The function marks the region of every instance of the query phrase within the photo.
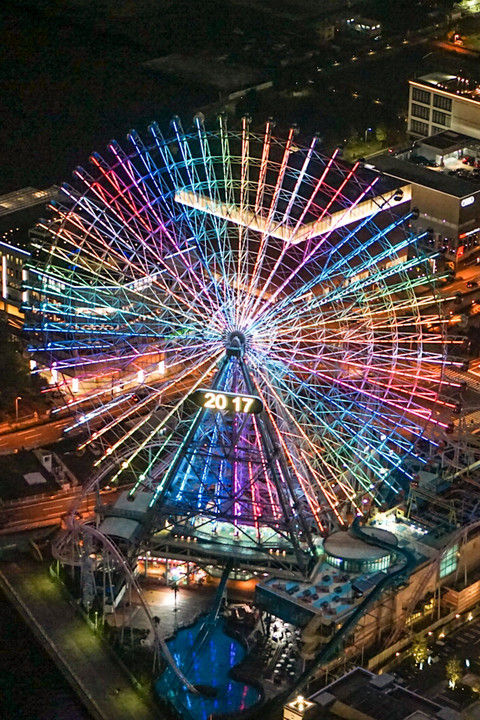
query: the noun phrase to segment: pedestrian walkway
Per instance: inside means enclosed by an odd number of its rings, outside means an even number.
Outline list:
[[[116,660],[107,644],[89,628],[63,594],[61,588],[50,578],[46,564],[22,558],[21,563],[5,563],[0,565],[0,585],[18,609],[84,703],[89,712],[95,720],[160,720],[160,711],[134,688],[132,680]]]
[[[447,366],[445,372],[447,379],[452,381],[461,383],[466,382],[468,387],[480,393],[480,379],[467,371],[460,371],[454,368]]]
[[[193,584],[189,586],[179,585],[176,594],[172,585],[167,587],[161,580],[152,577],[148,578],[140,577],[139,582],[143,591],[143,596],[149,606],[151,615],[159,618],[161,632],[166,639],[171,638],[180,628],[189,626],[196,622],[201,615],[210,611],[215,598],[219,578],[211,579],[207,584],[200,586]],[[110,623],[114,626],[122,627],[124,612],[128,613],[127,618],[128,624],[135,628],[144,629],[150,629],[150,621],[143,609],[142,604],[136,593],[133,591],[130,607],[126,609],[118,608],[114,616],[110,616]],[[224,597],[230,602],[253,602],[253,591],[251,587],[247,590],[242,590],[240,582],[230,581]]]
[[[173,588],[164,586],[155,587],[152,583],[142,583],[144,600],[148,603],[151,615],[158,618],[160,622],[160,631],[166,639],[171,638],[182,627],[190,626],[203,614],[208,612],[214,600],[216,587],[212,586],[199,588],[195,587],[179,587],[175,595]],[[132,592],[131,602],[129,608],[119,607],[114,615],[107,617],[107,622],[113,626],[121,627],[126,621],[129,626],[145,630],[151,627],[150,622],[136,593]]]

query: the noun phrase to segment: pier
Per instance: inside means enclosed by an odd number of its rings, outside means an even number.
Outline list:
[[[49,577],[47,565],[24,557],[21,562],[1,563],[0,568],[0,586],[69,682],[95,720],[159,720],[161,713],[146,696],[142,697],[141,689],[134,687],[134,680],[121,666],[106,643],[90,629],[58,585]]]

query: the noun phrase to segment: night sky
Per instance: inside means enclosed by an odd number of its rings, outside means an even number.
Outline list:
[[[272,50],[280,41],[301,52],[312,38],[312,21],[306,17],[314,5],[313,0],[255,0],[251,7],[248,0],[241,3],[225,0],[37,0],[1,0],[0,25],[3,31],[0,58],[0,168],[0,194],[29,185],[41,188],[70,179],[76,164],[86,165],[91,151],[103,152],[112,137],[124,144],[125,135],[133,126],[143,135],[150,121],[157,120],[164,129],[172,115],[180,114],[187,129],[196,110],[217,99],[217,90],[146,72],[141,63],[171,53],[187,53],[197,58],[203,52],[235,55],[239,47],[250,41],[253,50],[240,53],[240,61],[257,67],[259,56],[265,60],[264,73],[275,72],[279,63]],[[328,75],[322,88],[315,68],[302,74],[296,64],[284,71],[287,84],[298,74],[300,85],[313,75],[316,95],[297,100],[275,97],[273,103],[262,94],[255,109],[246,108],[260,124],[272,113],[281,123],[280,132],[292,122],[298,122],[308,137],[318,129],[323,136],[332,127],[339,139],[353,129],[349,126],[357,120],[359,133],[378,119],[379,109],[371,102],[380,95],[387,123],[392,121],[387,112],[390,105],[395,119],[396,107],[406,103],[408,79],[423,60],[424,50],[420,47],[396,57],[393,64],[382,62],[365,64],[340,77]],[[392,14],[390,2],[371,0],[361,9],[375,11],[390,31],[403,32],[419,11],[419,0],[399,0]],[[299,19],[295,27],[281,18],[285,11]],[[361,96],[354,108],[350,97],[357,89]],[[381,93],[402,95],[395,103]]]
[[[3,29],[0,62],[1,127],[0,154],[2,161],[0,176],[0,193],[8,192],[27,185],[39,187],[69,179],[76,164],[85,164],[92,150],[103,152],[106,143],[113,137],[122,142],[128,130],[135,126],[141,133],[154,118],[163,124],[175,112],[191,115],[194,108],[209,98],[208,94],[180,83],[148,74],[139,66],[142,62],[177,47],[171,43],[171,30],[167,16],[152,16],[151,8],[173,4],[143,0],[133,4],[137,9],[142,4],[146,6],[144,14],[128,15],[129,2],[73,0],[67,4],[58,0],[3,0],[0,6],[0,25]],[[176,15],[171,15],[169,22],[173,26]],[[134,37],[141,37],[143,42],[135,42]],[[177,13],[183,3],[177,3]],[[121,10],[113,12],[114,5]]]

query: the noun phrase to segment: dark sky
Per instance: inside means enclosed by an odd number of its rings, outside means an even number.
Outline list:
[[[179,83],[148,74],[139,67],[142,62],[170,50],[167,18],[152,16],[147,12],[129,16],[127,0],[116,4],[125,6],[124,13],[111,11],[111,0],[100,2],[73,0],[67,5],[59,0],[3,0],[0,4],[0,25],[3,31],[0,58],[0,158],[0,194],[28,185],[39,187],[69,179],[76,164],[85,164],[92,150],[103,152],[106,143],[113,137],[123,143],[127,131],[134,126],[141,133],[154,118],[164,125],[175,112],[188,115],[207,98],[205,94]],[[138,0],[137,8],[144,3],[151,8],[153,0]],[[143,42],[135,42],[135,37],[141,37]]]
[[[0,58],[0,194],[29,185],[41,188],[70,179],[72,170],[79,164],[86,165],[93,149],[103,154],[107,141],[114,138],[124,145],[126,132],[134,126],[142,135],[153,119],[165,129],[172,115],[180,114],[187,129],[195,111],[218,97],[215,90],[190,86],[184,82],[147,73],[142,67],[142,62],[173,52],[184,52],[196,56],[206,50],[213,54],[228,53],[234,41],[241,44],[250,41],[268,57],[283,31],[289,44],[295,40],[291,27],[285,27],[285,21],[271,12],[258,13],[259,2],[279,8],[298,8],[301,0],[254,0],[255,7],[225,0],[63,0],[0,0],[0,26],[2,30]],[[351,89],[358,90],[367,106],[358,124],[363,128],[375,122],[379,109],[371,104],[372,98],[389,88],[406,96],[406,80],[419,65],[415,55],[408,59],[403,53],[401,62],[397,56],[393,68],[371,63],[362,67],[359,77],[327,80],[325,91],[299,101],[260,107],[255,111],[257,119],[273,115],[286,126],[295,121],[306,131],[325,130],[319,120],[332,127],[339,125],[338,133],[348,132],[353,119],[360,117],[359,102],[353,111],[350,100],[338,109],[338,100],[351,95]],[[398,0],[395,22],[413,15],[408,11],[418,0]],[[379,89],[374,88],[373,79],[387,69],[387,77]],[[255,65],[255,53],[246,54],[247,61]],[[378,0],[377,12],[388,7]],[[390,102],[385,97],[382,113]]]

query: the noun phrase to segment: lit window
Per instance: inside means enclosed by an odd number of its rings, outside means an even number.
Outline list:
[[[440,578],[444,578],[456,570],[458,565],[458,542],[451,547],[446,550],[441,560],[440,565],[440,570],[439,572]]]

